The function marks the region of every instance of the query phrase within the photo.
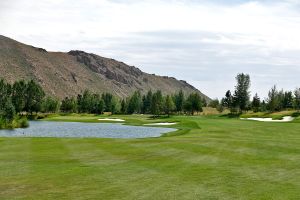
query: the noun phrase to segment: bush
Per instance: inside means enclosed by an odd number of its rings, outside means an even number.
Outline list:
[[[19,119],[19,128],[24,128],[29,127],[28,119],[24,117],[23,117]]]

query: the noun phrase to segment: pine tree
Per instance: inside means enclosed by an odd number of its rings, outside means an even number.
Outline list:
[[[129,100],[127,111],[128,114],[139,113],[140,113],[141,109],[142,102],[141,95],[139,91],[135,91],[134,93]]]
[[[300,107],[300,88],[296,88],[294,92],[295,99],[294,100],[294,107],[299,113]]]
[[[167,95],[165,99],[165,107],[164,111],[165,109],[165,114],[167,114],[169,116],[172,111],[174,110],[175,106],[175,105],[171,97],[169,96],[171,95]]]
[[[293,108],[293,95],[292,91],[287,91],[284,93],[283,106],[285,109]]]
[[[122,114],[126,114],[127,112],[127,103],[125,99],[122,99],[121,104],[121,112]]]
[[[260,98],[257,93],[256,93],[254,97],[253,96],[252,104],[252,108],[254,112],[258,112],[259,111],[261,102],[260,103]]]
[[[158,90],[158,91],[153,94],[152,97],[151,110],[151,114],[155,115],[157,116],[161,114],[162,108],[162,103],[163,99],[161,91]]]
[[[273,111],[278,110],[279,106],[278,92],[275,84],[270,90],[268,93],[267,105],[267,109],[272,112],[275,112]]]
[[[184,103],[185,99],[184,98],[184,94],[182,90],[180,90],[178,94],[175,94],[175,101],[176,111],[180,113],[181,112],[182,112],[184,107]]]

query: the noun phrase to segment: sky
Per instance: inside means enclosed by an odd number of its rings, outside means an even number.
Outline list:
[[[77,49],[122,61],[130,65],[136,66],[147,73],[170,76],[186,81],[193,85],[211,98],[222,98],[228,89],[234,90],[236,73],[248,73],[251,78],[251,94],[257,93],[262,97],[266,97],[269,89],[276,84],[279,89],[293,90],[300,85],[300,0],[263,0],[259,1],[241,0],[84,0],[9,0],[0,0],[0,34],[30,45],[44,48],[50,51],[68,51]]]

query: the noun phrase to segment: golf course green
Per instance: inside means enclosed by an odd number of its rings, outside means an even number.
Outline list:
[[[124,124],[135,125],[140,125],[159,122],[176,122],[175,125],[168,126],[179,130],[157,138],[129,139],[70,138],[0,138],[0,199],[101,199],[105,200],[114,199],[122,200],[147,199],[151,200],[170,199],[184,200],[189,199],[251,199],[255,200],[264,199],[300,199],[300,121],[298,116],[293,122],[279,123],[250,121],[224,117],[216,115],[206,116],[171,116],[170,118],[152,119],[147,115],[117,115],[113,117],[125,120]],[[86,115],[54,115],[43,120],[64,121],[91,122],[101,123],[98,119],[104,116]]]

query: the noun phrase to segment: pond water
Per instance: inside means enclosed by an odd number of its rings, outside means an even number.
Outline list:
[[[0,130],[0,137],[69,137],[82,138],[86,137],[99,138],[137,138],[158,137],[165,133],[174,131],[177,129],[169,128],[153,127],[133,126],[111,123],[91,123],[69,122],[60,122],[38,121],[31,121],[29,128],[21,128],[10,130]]]

